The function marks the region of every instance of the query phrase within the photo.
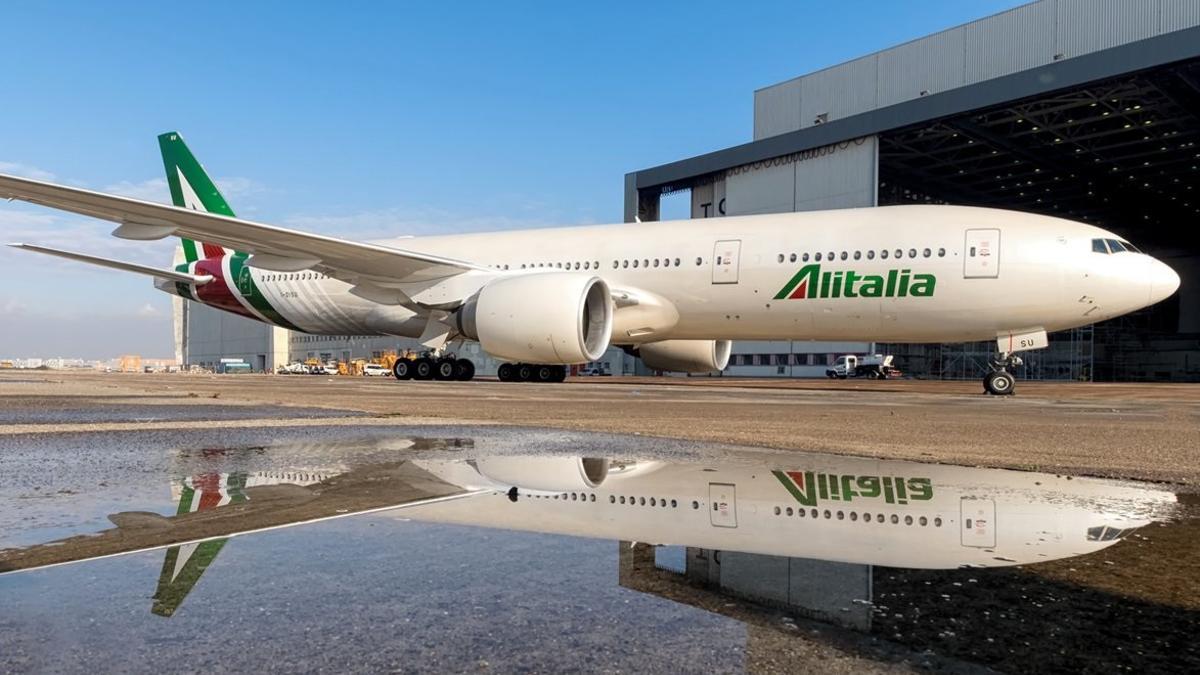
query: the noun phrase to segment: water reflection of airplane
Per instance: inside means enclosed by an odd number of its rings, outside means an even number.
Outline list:
[[[677,464],[546,457],[491,457],[469,461],[417,461],[427,471],[458,485],[492,489],[469,500],[409,508],[396,515],[423,520],[834,561],[917,568],[1014,565],[1085,554],[1110,546],[1126,534],[1150,522],[1176,499],[1172,493],[1145,487],[1035,473],[843,457],[806,455],[752,464]]]
[[[266,471],[199,474],[171,483],[172,500],[178,505],[176,515],[192,513],[247,501],[246,488],[287,484],[304,486],[319,483],[345,471],[340,468],[319,470],[303,469],[279,471]],[[168,547],[153,598],[152,613],[162,616],[172,616],[228,541],[227,537]]]
[[[300,469],[269,472],[238,471],[230,457],[220,466],[228,472],[203,474],[179,481],[174,490],[179,505],[174,517],[135,513],[110,516],[119,527],[92,535],[0,553],[0,573],[166,547],[154,612],[170,616],[231,536],[367,513],[389,513],[417,520],[684,546],[700,549],[852,563],[924,568],[1013,565],[1091,553],[1161,516],[1175,495],[1153,488],[1022,472],[816,455],[780,456],[736,463],[676,463],[551,456],[498,455],[456,460],[420,451],[464,444],[423,440],[402,460],[345,469]],[[300,455],[283,445],[254,460]],[[363,444],[347,443],[340,451],[346,456],[363,449]]]

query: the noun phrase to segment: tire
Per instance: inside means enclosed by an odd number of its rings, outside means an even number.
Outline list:
[[[559,383],[564,382],[567,376],[567,366],[556,366],[554,370],[554,374],[551,380],[553,382]]]
[[[433,378],[434,374],[434,363],[432,359],[422,357],[413,361],[413,378],[417,380],[429,380]]]
[[[506,363],[502,363],[498,368],[497,373],[498,379],[502,382],[509,382],[514,381],[516,368],[512,363]]]
[[[516,369],[516,375],[513,381],[527,382],[532,380],[535,374],[534,367],[528,364],[517,364]]]
[[[475,376],[475,366],[469,359],[461,358],[455,361],[455,379],[459,381],[470,381]]]
[[[1000,396],[1013,395],[1015,388],[1015,379],[1011,374],[1006,371],[994,371],[985,376],[984,381],[985,393],[992,395]]]
[[[393,366],[393,375],[399,380],[408,380],[413,377],[412,362],[406,359],[398,359]]]
[[[553,366],[541,365],[536,367],[534,374],[534,379],[539,382],[552,382],[555,374]]]
[[[456,360],[449,358],[443,358],[437,360],[434,365],[433,375],[434,379],[441,381],[447,381],[455,379],[456,371]]]

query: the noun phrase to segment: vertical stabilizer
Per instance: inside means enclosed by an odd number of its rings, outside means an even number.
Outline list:
[[[158,136],[159,143],[173,204],[177,206],[232,217],[234,213],[223,196],[177,132],[169,132]],[[186,262],[193,262],[200,259],[221,256],[226,252],[222,247],[212,244],[183,239],[182,243]]]

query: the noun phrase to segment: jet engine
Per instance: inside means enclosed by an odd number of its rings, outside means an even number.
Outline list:
[[[476,460],[475,467],[481,475],[499,485],[532,491],[559,492],[592,489],[601,485],[608,476],[609,460],[601,458],[555,457],[515,457],[493,456]]]
[[[541,364],[577,364],[597,360],[609,346],[613,319],[613,305],[607,284],[600,278],[587,274],[552,272],[500,278],[489,283],[465,303],[455,316],[457,328],[463,335],[479,341],[484,351],[496,357],[513,361]]]
[[[636,353],[649,368],[659,370],[695,373],[701,373],[724,369],[727,365],[730,357],[732,342],[728,340],[667,340],[639,345]]]

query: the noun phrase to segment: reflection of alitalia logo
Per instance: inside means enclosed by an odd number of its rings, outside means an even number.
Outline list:
[[[772,471],[774,475],[798,502],[806,506],[816,506],[819,500],[830,500],[850,502],[857,498],[883,498],[887,504],[907,504],[909,500],[918,501],[930,500],[934,495],[930,478],[907,478],[884,476],[860,476],[791,471]]]
[[[935,292],[936,276],[931,274],[912,274],[910,269],[891,269],[884,275],[861,274],[851,270],[821,272],[821,264],[810,264],[801,268],[775,296],[775,300],[792,299],[879,297],[931,297]]]

